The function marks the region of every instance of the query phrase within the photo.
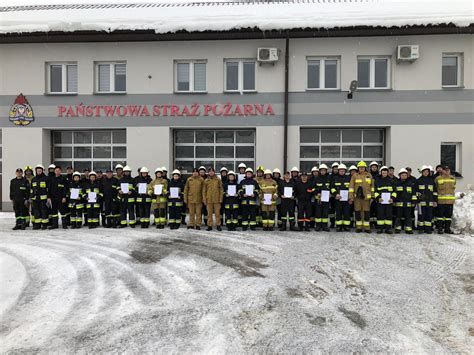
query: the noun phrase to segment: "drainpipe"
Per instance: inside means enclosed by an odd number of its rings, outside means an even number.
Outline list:
[[[284,104],[284,141],[283,164],[284,168],[283,173],[285,173],[287,169],[288,151],[288,106],[289,96],[288,92],[289,82],[289,31],[286,32],[285,49],[285,81]]]

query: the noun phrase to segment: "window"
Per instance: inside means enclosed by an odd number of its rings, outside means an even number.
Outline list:
[[[191,173],[194,167],[205,166],[206,168],[213,167],[218,171],[224,166],[230,170],[236,171],[238,164],[243,162],[248,166],[253,167],[255,160],[255,131],[251,130],[176,130],[174,133],[174,167],[178,168],[185,173]]]
[[[126,92],[126,63],[113,63],[97,62],[96,65],[96,92],[103,93],[122,93]]]
[[[317,89],[334,90],[339,89],[339,77],[340,73],[339,64],[340,60],[337,58],[313,58],[309,57],[307,61],[307,90]]]
[[[334,162],[341,162],[349,166],[356,163],[361,160],[383,162],[384,158],[384,129],[331,129],[309,128],[300,128],[300,170],[310,171],[313,166],[324,163],[329,166]]]
[[[358,88],[363,89],[387,89],[391,87],[390,80],[390,58],[386,57],[358,57],[358,66],[357,70],[358,80]]]
[[[50,94],[77,94],[78,80],[77,63],[69,62],[67,63],[47,63],[46,65],[47,79],[46,92]]]
[[[206,92],[206,61],[175,61],[175,76],[176,80],[175,85],[175,92]]]
[[[454,143],[441,143],[441,154],[440,161],[442,165],[446,165],[450,167],[452,174],[458,176],[461,172],[460,160],[461,154],[461,143],[456,142]]]
[[[86,168],[90,168],[94,170],[102,170],[104,173],[106,169],[112,168],[117,164],[125,165],[126,161],[126,134],[125,130],[98,130],[96,131],[52,131],[53,147],[53,159],[54,163],[63,167],[73,166],[75,170],[81,171]]]
[[[462,58],[463,58],[462,54],[450,54],[444,53],[442,59],[442,87],[462,87]]]
[[[256,92],[256,60],[226,60],[225,63],[225,73],[224,77],[225,85],[225,91],[230,92]]]

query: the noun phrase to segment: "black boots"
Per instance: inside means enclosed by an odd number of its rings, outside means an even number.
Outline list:
[[[449,220],[445,221],[444,222],[444,232],[448,234],[453,234],[453,233],[450,227],[451,225],[451,221]]]

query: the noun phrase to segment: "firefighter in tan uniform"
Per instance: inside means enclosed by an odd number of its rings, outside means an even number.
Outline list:
[[[453,206],[455,202],[455,196],[456,182],[455,177],[451,175],[450,167],[444,166],[442,172],[440,176],[436,177],[435,182],[438,195],[439,218],[438,223],[438,233],[441,234],[445,233],[452,234],[451,225],[453,210]]]
[[[168,191],[168,182],[163,176],[163,169],[158,167],[155,171],[155,178],[149,185],[148,190],[148,194],[152,196],[152,203],[151,207],[153,211],[154,217],[154,221],[157,229],[164,229],[166,222],[167,195]],[[159,185],[161,185],[161,188],[154,188]]]
[[[185,203],[188,207],[189,211],[189,220],[188,229],[200,229],[202,222],[202,210],[203,196],[204,180],[199,174],[198,169],[193,169],[192,176],[187,179],[185,186],[184,195],[184,199]]]
[[[371,174],[366,169],[367,165],[364,161],[360,161],[357,165],[358,170],[351,178],[349,189],[349,195],[350,203],[354,205],[356,225],[356,232],[360,233],[363,228],[366,233],[370,233],[370,206],[373,194],[374,194],[374,181]]]
[[[223,195],[224,193],[222,181],[217,176],[214,169],[211,167],[208,171],[208,177],[205,179],[202,194],[203,198],[203,202],[206,206],[207,212],[207,219],[208,231],[212,230],[213,222],[213,214],[215,215],[216,225],[217,230],[221,232],[221,220],[220,211],[221,205],[223,201]]]
[[[278,192],[278,184],[272,177],[272,171],[267,168],[264,172],[263,180],[262,178],[259,182],[260,190],[260,208],[262,219],[263,230],[273,231],[274,227],[276,205],[276,201],[278,197],[277,190]]]

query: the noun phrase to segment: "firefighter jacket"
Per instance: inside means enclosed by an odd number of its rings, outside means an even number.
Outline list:
[[[332,178],[333,177],[327,174],[326,174],[324,175],[320,175],[314,179],[313,190],[314,188],[314,195],[316,200],[320,200],[320,195],[322,191],[330,191],[331,187],[330,187]]]
[[[293,192],[292,197],[293,200],[295,196],[295,188],[296,184],[293,179],[290,178],[288,182],[284,179],[280,180],[280,183],[278,187],[278,195],[283,199],[288,199],[284,197],[284,193],[285,187],[291,187]]]
[[[19,201],[24,201],[29,199],[30,193],[30,187],[29,183],[27,179],[23,177],[21,178],[16,178],[16,177],[10,181],[10,200]]]
[[[212,177],[209,176],[204,182],[203,190],[202,195],[203,193],[203,202],[212,204],[217,203],[222,203],[223,199],[223,185],[221,179],[218,178],[216,174]]]
[[[278,197],[278,183],[272,178],[268,179],[265,179],[261,180],[259,184],[260,190],[260,201],[261,205],[264,205],[264,195],[267,194],[271,194],[272,205],[276,205],[276,201]]]
[[[238,192],[238,184],[236,179],[232,180],[234,181],[227,180],[223,185],[224,193],[224,203],[225,205],[229,205],[238,206],[239,202],[240,202]],[[235,185],[236,187],[236,192],[235,196],[230,196],[228,193],[228,186],[232,186],[230,185]]]
[[[349,175],[337,175],[332,178],[332,182],[330,188],[331,194],[334,196],[339,195],[341,190],[349,190],[350,180],[351,179]]]
[[[135,202],[136,190],[136,188],[134,178],[125,175],[119,180],[118,185],[120,191],[121,189],[122,184],[128,184],[129,194],[120,194],[119,192],[119,197],[122,201]]]
[[[361,173],[357,172],[351,177],[349,188],[349,197],[351,200],[358,199],[369,200],[373,197],[374,191],[374,181],[371,174],[365,171]]]
[[[168,206],[173,207],[183,206],[184,192],[184,184],[183,180],[180,178],[177,180],[173,179],[172,178],[168,184]],[[170,193],[172,188],[178,188],[179,190],[178,198],[171,198],[171,197]]]
[[[93,207],[98,208],[100,207],[100,204],[102,200],[103,195],[102,190],[102,186],[101,182],[97,180],[93,181],[93,182],[90,180],[85,183],[83,187],[84,191],[84,198],[86,203],[93,205]],[[96,201],[94,202],[90,202],[89,199],[89,193],[93,191],[96,195]]]
[[[201,176],[192,176],[187,179],[185,186],[184,193],[184,200],[186,204],[201,204],[203,200],[203,196],[204,180]]]
[[[375,194],[374,192],[374,197],[377,202],[381,202],[382,193],[389,193],[392,200],[394,200],[397,196],[394,185],[395,185],[394,181],[389,177],[382,177],[380,174],[375,180],[374,184]]]
[[[161,208],[165,208],[166,206],[167,200],[168,186],[168,182],[166,179],[162,178],[157,178],[153,180],[152,180],[150,184],[149,183],[148,191],[151,196],[153,196],[152,201],[153,204],[152,208],[154,209]],[[162,185],[162,191],[161,195],[155,195],[155,190],[156,189],[153,187],[157,185]]]
[[[255,179],[251,178],[244,178],[240,183],[238,189],[239,194],[241,199],[241,204],[244,205],[256,205],[257,203],[257,198],[259,194],[259,185],[257,181]],[[245,196],[245,195],[246,186],[249,186],[252,185],[254,190],[252,195],[250,196]]]
[[[50,181],[49,186],[48,197],[55,200],[61,200],[61,199],[66,197],[67,195],[69,182],[68,182],[66,177],[65,177],[61,175],[59,177],[55,176],[49,177]]]
[[[68,197],[70,206],[74,204],[78,207],[83,207],[82,202],[84,198],[84,194],[83,183],[82,181],[74,182],[74,181],[69,184]],[[79,191],[78,197],[74,199],[71,197],[73,188],[74,189],[78,189]]]
[[[49,189],[49,177],[43,174],[35,176],[32,180],[31,185],[30,196],[33,201],[46,200],[48,199]]]
[[[152,202],[152,198],[150,194],[149,193],[148,185],[151,181],[150,177],[148,176],[144,177],[142,176],[138,176],[135,178],[136,194],[136,202],[139,203],[143,202],[150,203]],[[145,189],[145,193],[140,194],[139,191],[139,184],[146,184]]]
[[[417,202],[415,183],[411,180],[408,179],[404,180],[400,179],[395,186],[396,197],[394,205],[398,207],[412,207]]]
[[[436,203],[438,198],[437,194],[437,190],[434,178],[431,176],[421,176],[417,181],[415,185],[416,192],[418,201],[420,206],[432,206]]]
[[[119,188],[120,188],[119,183],[116,177],[111,177],[110,179],[105,176],[101,179],[102,191],[104,199],[105,200],[111,200],[113,201],[117,199],[117,195]]]
[[[455,195],[456,181],[454,176],[442,174],[435,179],[435,181],[438,197],[438,204],[454,204],[455,200]]]
[[[305,202],[310,202],[313,197],[314,193],[314,189],[312,183],[308,180],[307,182],[303,183],[302,181],[298,181],[295,185],[294,193],[296,198],[298,201],[298,203]]]

